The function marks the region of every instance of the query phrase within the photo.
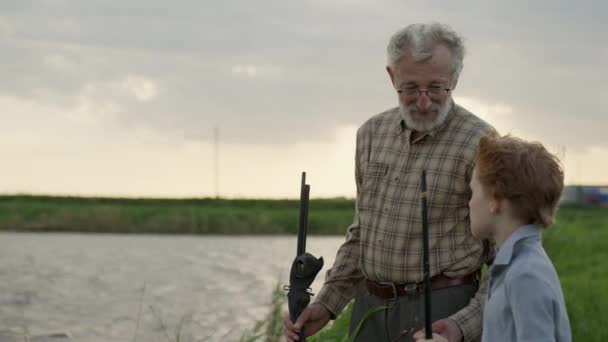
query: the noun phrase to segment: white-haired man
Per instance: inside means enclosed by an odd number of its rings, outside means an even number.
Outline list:
[[[357,192],[355,218],[347,233],[346,240],[339,249],[333,267],[327,272],[325,283],[314,303],[308,306],[294,325],[288,317],[284,321],[287,341],[298,340],[298,333],[303,327],[306,335],[314,334],[342,311],[345,305],[354,297],[355,301],[351,323],[351,333],[371,308],[382,306],[387,309],[368,315],[356,337],[356,341],[411,341],[413,333],[424,325],[424,315],[421,202],[420,177],[423,169],[427,171],[428,220],[429,224],[433,330],[451,341],[474,341],[480,337],[483,301],[487,288],[485,283],[479,284],[479,271],[490,254],[488,245],[474,238],[470,233],[468,201],[471,195],[469,186],[480,137],[495,129],[454,102],[452,96],[463,66],[464,48],[461,38],[450,27],[434,23],[409,25],[392,36],[387,47],[388,63],[386,68],[400,105],[374,116],[361,126],[357,133],[355,173]]]

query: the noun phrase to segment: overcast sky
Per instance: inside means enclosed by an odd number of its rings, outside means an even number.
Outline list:
[[[564,159],[567,183],[608,184],[608,65],[608,6],[606,1],[482,1],[274,0],[170,1],[130,0],[0,0],[0,106],[1,110],[0,143],[1,166],[0,193],[31,193],[118,196],[213,196],[217,192],[226,197],[296,197],[299,193],[299,171],[307,170],[312,187],[311,197],[354,196],[353,163],[355,129],[369,117],[398,103],[384,69],[386,42],[393,32],[411,23],[437,21],[448,24],[466,38],[467,55],[455,97],[456,101],[494,125],[499,131],[541,141]],[[219,129],[219,190],[215,186],[213,128]]]

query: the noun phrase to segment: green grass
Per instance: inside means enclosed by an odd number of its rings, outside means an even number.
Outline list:
[[[299,200],[236,200],[214,199],[140,199],[31,196],[0,196],[0,231],[24,231],[49,232],[54,231],[75,232],[126,233],[208,234],[296,234],[299,211]],[[346,228],[352,221],[354,201],[345,199],[322,199],[310,201],[309,234],[343,234]]]
[[[544,235],[543,242],[546,249],[558,272],[566,301],[572,328],[574,341],[608,341],[608,330],[605,324],[608,313],[608,242],[608,209],[585,209],[563,208],[559,212],[557,225],[549,229]]]
[[[545,232],[543,238],[544,245],[559,274],[566,302],[573,335],[573,341],[608,341],[608,330],[605,325],[608,312],[608,270],[608,208],[561,208],[558,214],[557,224]],[[346,342],[352,308],[350,304],[333,324],[329,325],[307,341],[312,342]],[[285,315],[284,311],[279,311],[279,315]]]
[[[281,337],[283,334],[283,320],[285,313],[284,309],[285,301],[285,292],[278,283],[273,292],[270,306],[271,308],[265,319],[258,321],[252,330],[246,333],[241,337],[240,342],[253,342],[257,341],[272,342],[279,342]]]

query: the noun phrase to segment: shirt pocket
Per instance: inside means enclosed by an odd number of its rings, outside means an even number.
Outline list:
[[[429,171],[427,175],[427,188],[430,193],[429,205],[440,210],[451,209],[467,206],[468,201],[463,184],[464,180],[460,179],[459,175],[448,172]]]
[[[389,167],[388,164],[375,162],[369,162],[366,167],[363,175],[360,200],[359,206],[360,210],[370,210],[377,206],[378,197],[382,192],[382,187],[386,181],[388,174]]]

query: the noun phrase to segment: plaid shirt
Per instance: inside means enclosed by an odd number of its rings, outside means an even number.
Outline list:
[[[406,126],[397,107],[372,117],[357,132],[355,174],[357,190],[355,221],[348,229],[345,243],[339,248],[333,268],[327,271],[325,283],[316,300],[324,305],[335,315],[339,314],[350,299],[354,297],[356,288],[364,278],[372,280],[399,283],[419,282],[423,280],[421,189],[421,170],[427,171],[429,245],[431,276],[441,274],[451,277],[459,277],[475,272],[483,266],[483,243],[470,234],[468,201],[471,195],[469,185],[480,137],[493,130],[491,126],[463,108],[453,104],[450,112],[442,125],[420,136],[413,137],[414,132]],[[468,306],[452,316],[463,332],[466,341],[478,338],[481,332],[482,309],[487,287],[485,280]]]

